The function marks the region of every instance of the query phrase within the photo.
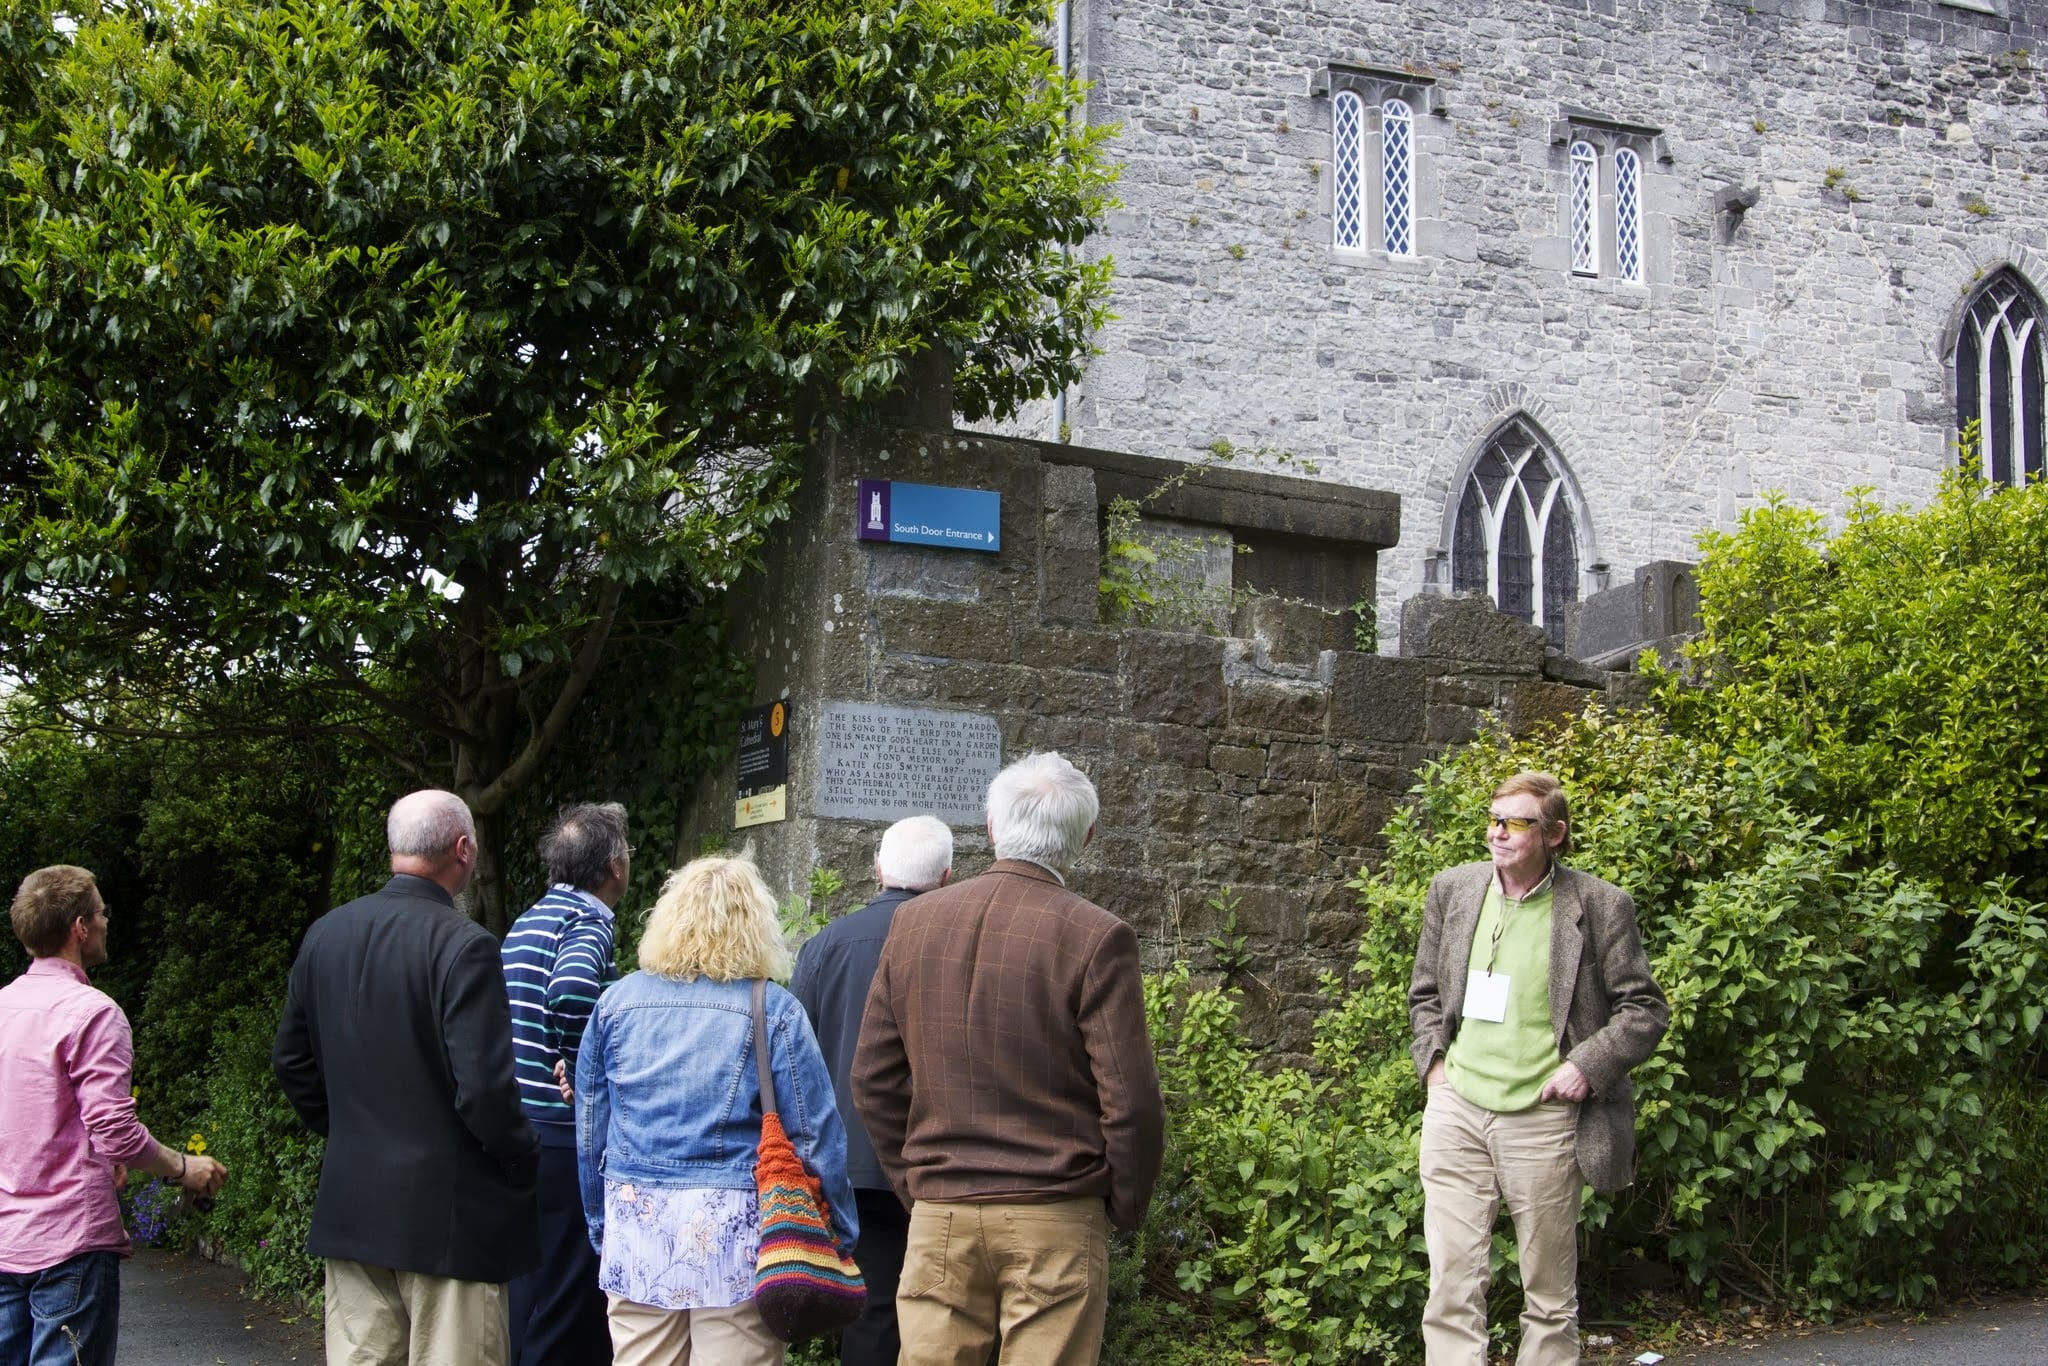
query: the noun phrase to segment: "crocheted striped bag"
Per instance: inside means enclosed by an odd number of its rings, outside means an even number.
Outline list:
[[[752,1007],[757,1074],[763,1110],[762,1133],[755,1165],[760,1225],[760,1238],[753,1301],[771,1332],[784,1342],[794,1342],[838,1331],[855,1321],[864,1307],[866,1290],[863,1278],[853,1259],[838,1252],[820,1182],[806,1167],[786,1135],[779,1119],[765,1019],[765,980],[753,982]]]

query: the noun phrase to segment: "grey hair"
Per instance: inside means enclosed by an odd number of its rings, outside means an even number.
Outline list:
[[[1023,859],[1060,870],[1069,870],[1081,853],[1099,814],[1099,800],[1091,780],[1057,752],[1031,753],[1002,770],[991,784],[987,796],[987,811],[994,853],[998,859]]]
[[[428,789],[413,792],[399,799],[391,809],[387,819],[387,841],[390,854],[396,857],[441,859],[452,852],[459,838],[466,836],[474,843],[475,829],[471,812],[461,798],[444,790]]]
[[[628,837],[627,813],[622,803],[578,803],[562,809],[539,842],[539,851],[550,884],[567,884],[586,891],[597,889],[610,879],[612,863],[625,861],[632,853]]]
[[[876,862],[881,882],[886,886],[926,892],[937,887],[953,863],[953,838],[951,829],[942,821],[931,815],[919,815],[896,822],[885,831],[878,846]]]

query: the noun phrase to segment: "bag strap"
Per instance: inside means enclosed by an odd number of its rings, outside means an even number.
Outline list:
[[[773,1076],[769,1058],[769,1044],[765,1016],[765,997],[766,979],[755,979],[752,984],[751,1004],[758,1084],[764,1114],[775,1112],[777,1107]]]

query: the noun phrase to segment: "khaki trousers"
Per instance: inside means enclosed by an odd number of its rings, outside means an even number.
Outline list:
[[[325,1261],[325,1347],[328,1366],[508,1366],[509,1346],[506,1286],[498,1283],[463,1281],[330,1258]]]
[[[688,1366],[694,1359],[704,1366],[782,1366],[787,1348],[771,1333],[751,1300],[730,1308],[671,1310],[644,1305],[607,1293],[607,1314],[613,1348],[613,1366]]]
[[[1486,1366],[1488,1337],[1486,1313],[1492,1233],[1498,1209],[1505,1202],[1514,1224],[1524,1293],[1518,1366],[1570,1366],[1578,1362],[1577,1239],[1582,1181],[1575,1157],[1578,1106],[1555,1102],[1504,1115],[1478,1107],[1444,1083],[1430,1088],[1422,1126],[1420,1168],[1425,1197],[1424,1230],[1431,1266],[1431,1285],[1422,1325],[1428,1366]]]
[[[1000,1335],[1000,1366],[1092,1366],[1099,1358],[1107,1308],[1108,1216],[1101,1198],[1079,1198],[1047,1203],[916,1202],[912,1210],[897,1305],[902,1347],[898,1366],[985,1366]]]

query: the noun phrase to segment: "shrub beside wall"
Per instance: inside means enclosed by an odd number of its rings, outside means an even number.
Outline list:
[[[1170,1280],[1224,1332],[1288,1362],[1411,1356],[1427,1279],[1416,1165],[1421,1095],[1409,1056],[1405,998],[1427,881],[1442,868],[1484,856],[1483,815],[1496,782],[1523,766],[1556,771],[1574,798],[1576,866],[1631,889],[1658,978],[1673,1002],[1673,1026],[1658,1054],[1638,1072],[1640,1165],[1636,1185],[1615,1197],[1588,1198],[1587,1302],[1621,1310],[1649,1264],[1705,1301],[1768,1300],[1823,1315],[1874,1302],[1916,1306],[1963,1287],[2028,1285],[2048,1263],[2048,1105],[2039,1086],[2048,999],[2048,909],[1995,882],[1962,897],[1897,872],[1791,800],[1812,787],[1811,765],[1775,742],[1740,756],[1692,745],[1651,716],[1593,713],[1546,739],[1520,742],[1493,733],[1427,771],[1415,804],[1392,822],[1388,863],[1357,883],[1370,927],[1351,974],[1325,981],[1332,1004],[1315,1025],[1316,1072],[1263,1072],[1237,1018],[1238,988],[1199,987],[1183,969],[1151,983],[1150,1004],[1172,1111],[1171,1169],[1162,1183],[1165,1236],[1147,1243],[1154,1285]],[[1496,1239],[1496,1337],[1512,1335],[1514,1286],[1512,1237]]]

